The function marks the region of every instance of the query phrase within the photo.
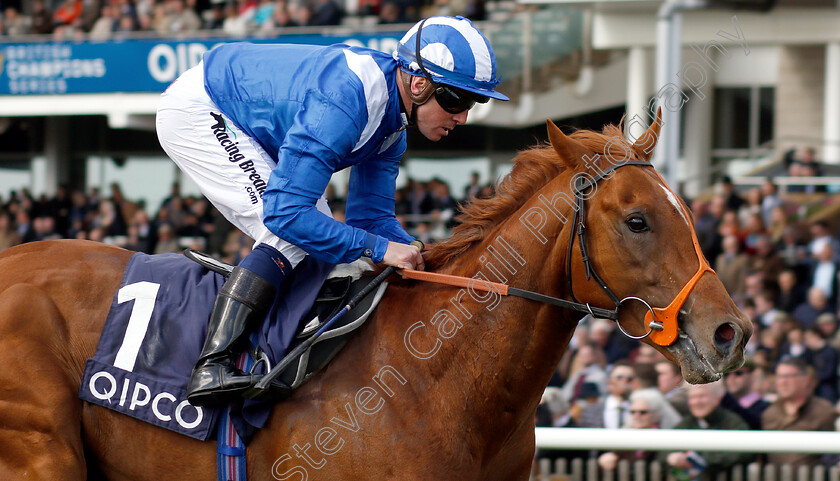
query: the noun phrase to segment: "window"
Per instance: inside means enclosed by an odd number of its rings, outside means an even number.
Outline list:
[[[735,88],[716,88],[715,93],[714,136],[714,149],[718,151],[746,150],[754,151],[773,139],[774,107],[774,87],[737,87]]]

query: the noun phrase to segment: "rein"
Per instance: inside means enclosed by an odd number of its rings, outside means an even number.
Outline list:
[[[653,167],[649,161],[627,161],[613,164],[588,180],[583,177],[577,177],[574,190],[575,203],[567,255],[566,270],[570,301],[527,290],[515,288],[504,284],[473,278],[406,269],[401,271],[403,277],[411,279],[497,293],[506,296],[513,296],[550,304],[559,307],[589,314],[598,318],[614,320],[620,331],[629,338],[640,340],[650,336],[651,340],[661,346],[667,346],[676,341],[679,329],[678,322],[679,310],[702,276],[706,271],[714,273],[703,255],[695,231],[690,228],[695,251],[699,261],[699,268],[666,308],[655,308],[639,297],[629,296],[621,299],[611,290],[603,279],[596,273],[587,250],[585,216],[585,201],[589,198],[584,192],[595,187],[598,182],[606,178],[618,168],[629,165]],[[615,304],[615,309],[606,309],[579,302],[574,295],[571,272],[571,260],[576,236],[577,237],[587,280],[594,279],[604,292]],[[641,336],[634,336],[625,331],[618,321],[620,307],[628,301],[639,301],[649,310],[644,317],[649,330]],[[664,185],[668,188],[664,180],[657,172]]]
[[[595,317],[614,320],[618,320],[618,310],[609,310],[590,306],[590,305],[566,300],[522,289],[514,288],[502,283],[491,282],[486,280],[431,272],[405,269],[399,272],[404,278],[422,281],[472,289],[478,291],[494,292],[504,296],[512,296],[524,298],[590,314]]]

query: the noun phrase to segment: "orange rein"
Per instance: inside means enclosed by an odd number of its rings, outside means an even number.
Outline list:
[[[404,269],[400,271],[404,278],[454,286],[456,287],[469,288],[480,291],[497,292],[501,295],[508,295],[509,286],[505,284],[486,281],[487,280],[479,280],[472,278],[414,270]]]

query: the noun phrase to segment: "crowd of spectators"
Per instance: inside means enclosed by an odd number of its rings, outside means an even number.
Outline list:
[[[342,0],[34,0],[30,2],[19,0],[1,0],[0,5],[0,35],[10,36],[33,35],[51,35],[57,40],[107,40],[113,38],[122,38],[135,32],[152,32],[163,37],[171,37],[202,30],[215,31],[228,36],[270,35],[285,27],[339,25],[348,21],[355,21],[384,24],[413,22],[424,16],[432,14],[463,15],[474,20],[482,20],[486,17],[484,0],[360,0],[352,5],[353,12],[348,13],[348,5]]]
[[[138,202],[125,198],[118,184],[111,184],[110,195],[103,195],[96,187],[87,192],[60,187],[54,197],[41,196],[35,197],[26,190],[11,193],[9,198],[0,203],[0,251],[21,243],[65,238],[92,240],[151,254],[179,252],[188,247],[210,252],[230,262],[237,262],[251,248],[252,242],[226,221],[206,199],[193,196],[181,196],[176,186],[151,219],[142,200]]]
[[[177,252],[189,247],[204,251],[235,264],[251,249],[252,241],[226,221],[204,197],[182,196],[176,183],[155,213],[150,216],[144,201],[127,200],[118,184],[111,184],[108,196],[95,187],[88,192],[60,187],[54,197],[34,196],[26,189],[12,193],[7,199],[0,198],[0,251],[24,242],[65,238],[92,240],[151,254]],[[397,193],[396,207],[398,216],[409,232],[428,243],[447,237],[455,222],[458,203],[451,195],[448,183],[436,178],[426,182],[410,180]],[[460,201],[465,202],[470,197],[492,195],[492,185],[478,185],[478,174],[474,174]],[[336,195],[332,183],[325,194],[333,210],[333,217],[344,220],[345,200]]]

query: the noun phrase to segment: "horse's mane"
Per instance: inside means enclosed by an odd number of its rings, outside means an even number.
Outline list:
[[[431,247],[424,257],[427,268],[432,270],[444,266],[476,243],[484,239],[493,228],[516,211],[540,189],[566,169],[556,152],[547,141],[518,153],[514,160],[514,166],[511,172],[501,180],[497,187],[495,195],[484,199],[472,199],[465,205],[461,205],[461,213],[458,218],[460,224],[454,228],[450,238]],[[608,143],[613,138],[625,139],[620,125],[609,124],[600,132],[579,129],[568,136],[595,154],[611,155],[615,159],[623,159],[627,154],[619,142]],[[643,157],[632,148],[634,158]],[[609,144],[609,153],[604,150]]]

